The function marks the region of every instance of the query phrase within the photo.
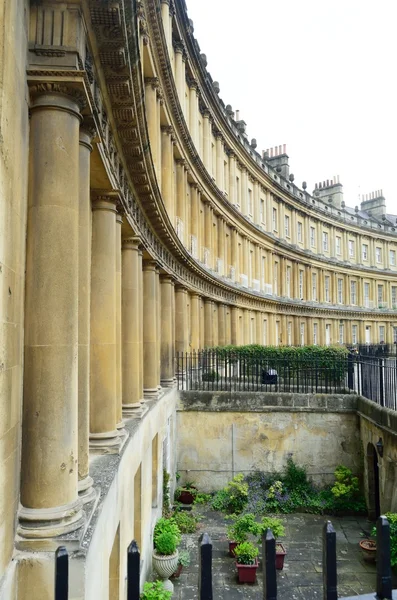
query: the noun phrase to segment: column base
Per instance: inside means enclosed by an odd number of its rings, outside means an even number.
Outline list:
[[[124,417],[128,418],[141,408],[141,403],[140,401],[138,402],[122,406],[123,416]]]
[[[149,408],[147,404],[143,402],[143,403],[138,406],[140,407],[133,410],[129,411],[128,416],[129,419],[142,419],[144,415],[148,412]]]
[[[82,502],[85,504],[92,501],[96,498],[96,492],[93,486],[93,478],[88,475],[83,479],[78,481],[78,495]]]
[[[21,505],[19,511],[19,524],[17,530],[18,535],[27,539],[40,539],[56,537],[77,530],[85,524],[85,515],[82,509],[82,500],[79,498],[73,502],[66,505],[50,508],[43,508],[37,509],[27,508]]]
[[[108,432],[100,433],[90,433],[89,445],[89,449],[91,453],[98,454],[118,454],[122,446],[122,440],[120,436],[120,432],[116,429],[116,430]]]
[[[125,428],[125,423],[123,419],[116,425],[117,430],[121,430]]]
[[[159,389],[157,386],[156,388],[152,388],[144,389],[143,391],[144,397],[143,402],[147,401],[145,400],[149,400],[158,399]]]
[[[174,387],[175,383],[174,382],[174,378],[171,378],[167,379],[162,379],[161,382],[161,387],[166,388],[170,388]]]

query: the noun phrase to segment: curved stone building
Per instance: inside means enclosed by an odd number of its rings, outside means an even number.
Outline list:
[[[0,42],[0,275],[2,335],[0,369],[0,519],[0,599],[53,599],[54,547],[66,545],[71,554],[71,598],[114,599],[125,596],[126,547],[134,536],[142,547],[142,578],[149,572],[152,525],[161,512],[162,468],[175,473],[175,420],[174,353],[225,344],[320,344],[395,341],[397,328],[397,217],[387,214],[382,192],[370,193],[356,210],[346,207],[337,177],[317,185],[312,195],[294,183],[284,145],[261,154],[247,138],[244,123],[219,97],[219,86],[209,74],[183,0],[0,0],[1,19]]]

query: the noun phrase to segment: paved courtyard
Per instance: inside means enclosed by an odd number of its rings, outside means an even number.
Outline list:
[[[351,596],[375,591],[375,566],[367,563],[362,559],[358,543],[364,535],[368,535],[373,525],[363,517],[347,517],[341,518],[302,514],[282,515],[286,530],[286,535],[282,540],[287,549],[283,570],[277,572],[278,590],[278,600],[301,600],[322,599],[322,528],[325,521],[330,518],[337,533],[338,584],[338,596]],[[175,588],[173,598],[179,600],[192,600],[198,598],[197,584],[198,580],[198,537],[204,530],[210,535],[213,545],[213,582],[214,600],[262,600],[262,575],[261,560],[255,584],[239,584],[234,561],[229,555],[226,533],[227,521],[220,514],[205,507],[201,507],[197,510],[203,515],[198,533],[183,536],[181,547],[190,551],[191,563],[189,567],[185,567],[179,579],[174,580]]]

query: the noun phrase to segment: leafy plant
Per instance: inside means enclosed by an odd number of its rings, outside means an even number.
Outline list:
[[[163,473],[163,502],[162,511],[163,517],[167,517],[169,516],[170,508],[170,496],[169,485],[170,479],[170,475],[164,468]]]
[[[277,518],[268,517],[264,516],[261,520],[260,527],[260,532],[261,534],[265,533],[267,529],[270,529],[276,539],[285,535],[285,529],[281,519]]]
[[[199,519],[194,513],[183,510],[184,511],[176,511],[173,516],[173,519],[177,525],[181,533],[193,533],[197,530],[197,526]]]
[[[208,503],[211,499],[212,498],[211,494],[201,493],[203,492],[198,492],[195,497],[194,500],[194,504],[204,504]]]
[[[351,499],[356,496],[359,492],[359,482],[358,478],[353,476],[352,471],[343,465],[339,465],[336,469],[334,473],[335,477],[335,483],[331,490],[335,498]]]
[[[259,523],[256,522],[255,515],[251,513],[247,513],[234,518],[234,522],[227,527],[227,533],[229,540],[240,543],[247,541],[249,534],[258,535],[259,533],[260,527]]]
[[[219,377],[219,375],[217,371],[214,370],[210,370],[205,372],[202,374],[202,381],[207,382],[211,382],[218,381]]]
[[[384,514],[388,520],[390,527],[390,542],[391,564],[392,567],[397,567],[397,513],[392,513],[391,512]],[[376,526],[374,526],[371,532],[372,537],[376,538]]]
[[[157,553],[161,555],[172,555],[176,552],[177,546],[177,542],[175,536],[170,532],[165,532],[158,535],[156,540],[155,547]]]
[[[162,581],[159,580],[154,582],[146,582],[144,585],[143,592],[140,596],[141,600],[171,600],[172,596],[172,592],[168,591],[164,589]]]
[[[244,474],[236,474],[233,478],[225,487],[225,488],[216,494],[212,503],[212,507],[216,510],[220,510],[235,514],[241,513],[247,503],[248,497],[248,485],[244,480]]]
[[[255,564],[259,552],[257,547],[253,543],[246,541],[238,544],[234,550],[234,554],[236,558],[237,563],[240,564],[250,565]]]
[[[182,565],[184,567],[188,567],[190,564],[190,555],[188,551],[186,550],[181,550],[179,553],[178,560],[178,564]]]
[[[154,543],[156,550],[158,549],[158,539],[161,535],[165,533],[170,534],[174,537],[175,541],[175,547],[177,547],[181,540],[181,533],[178,526],[175,522],[173,518],[162,518],[157,521],[155,526],[153,535]]]

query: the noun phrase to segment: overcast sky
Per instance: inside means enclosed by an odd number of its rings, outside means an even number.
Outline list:
[[[244,0],[186,0],[189,16],[194,22],[194,32],[202,52],[207,55],[208,69],[214,80],[220,82],[220,96],[225,103],[240,111],[240,118],[246,120],[249,139],[257,138],[258,151],[286,143],[291,171],[298,186],[306,179],[310,193],[315,183],[339,175],[343,185],[346,204],[353,207],[359,203],[358,196],[382,188],[388,211],[397,215],[396,149],[397,131],[397,0]]]

